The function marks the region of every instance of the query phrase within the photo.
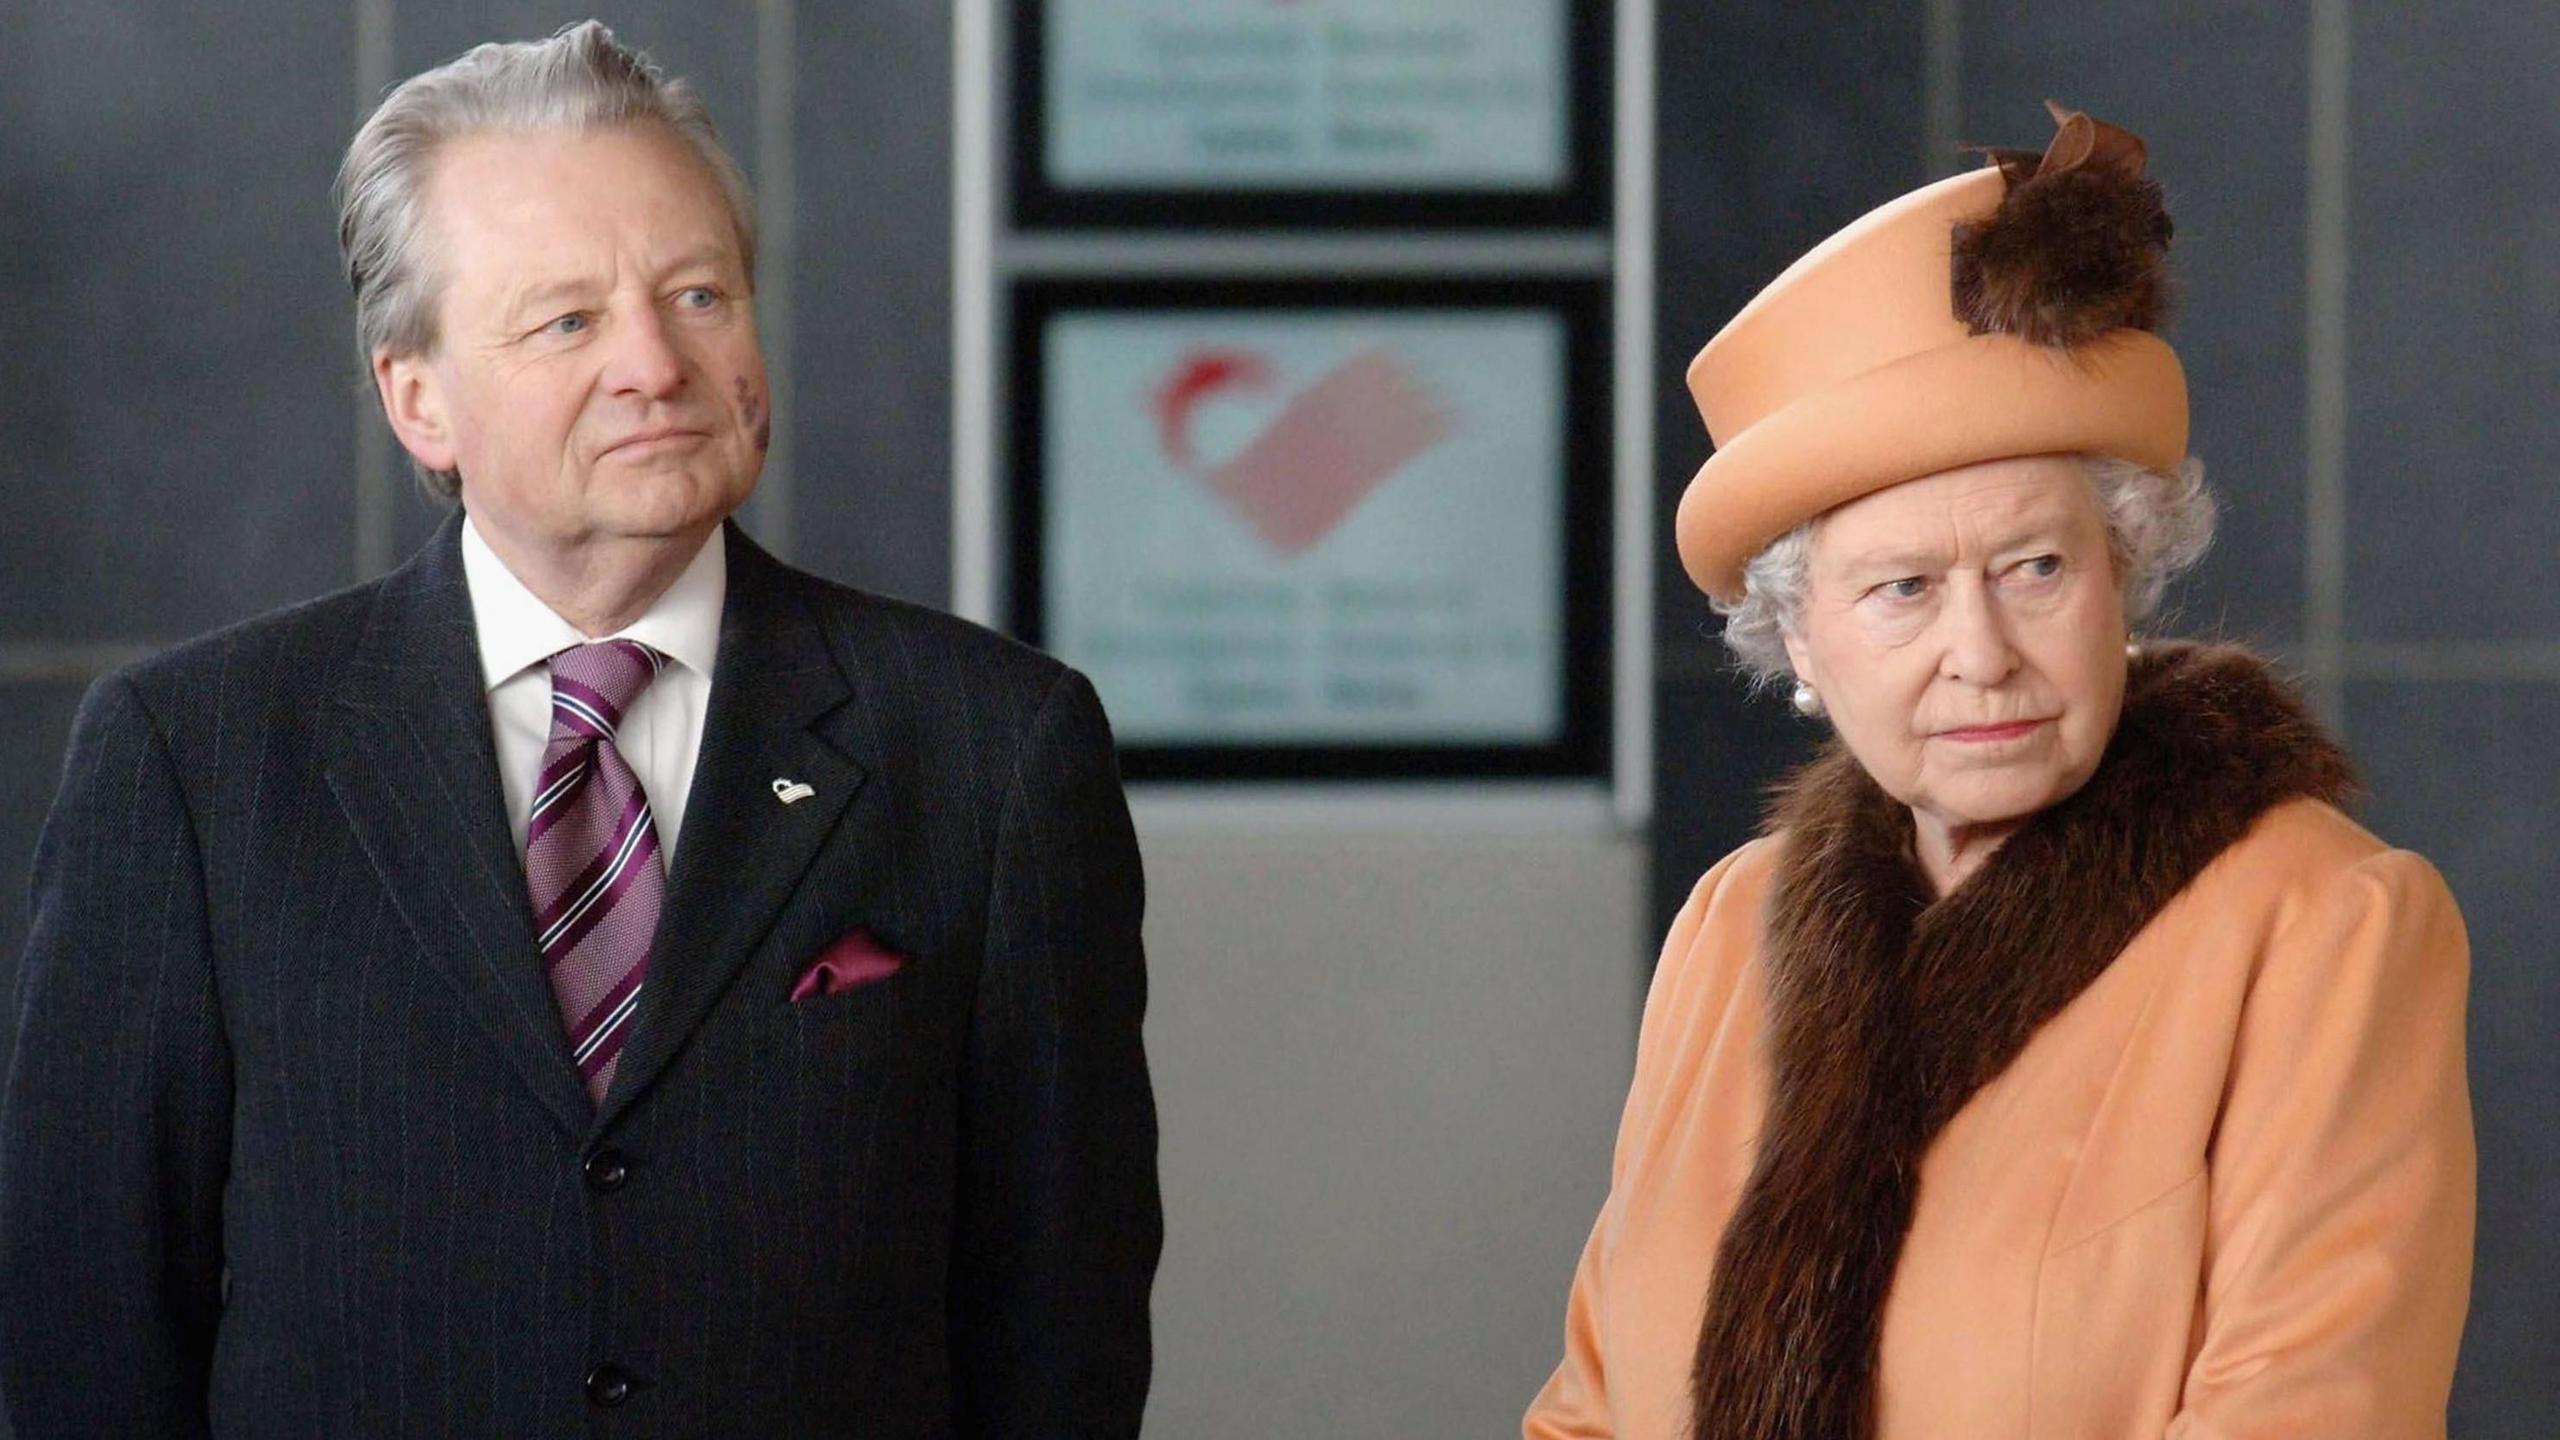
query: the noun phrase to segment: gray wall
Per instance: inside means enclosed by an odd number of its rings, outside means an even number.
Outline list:
[[[1222,1440],[1423,1440],[1510,1432],[1560,1354],[1563,1298],[1607,1184],[1616,1120],[1631,1073],[1640,977],[1643,852],[1634,841],[1527,818],[1507,826],[1459,813],[1350,821],[1336,814],[1275,823],[1142,801],[1137,814],[1149,880],[1150,1054],[1161,1106],[1166,1248],[1155,1292],[1158,1378],[1149,1403],[1149,1434]]]
[[[2345,0],[2278,6],[2150,0],[2061,7],[2018,0],[1663,0],[1659,334],[1662,514],[1706,448],[1676,377],[1690,350],[1788,259],[1870,205],[1946,167],[1945,139],[2034,142],[2048,92],[2143,130],[2176,206],[2188,307],[2176,335],[2197,387],[2197,441],[2229,510],[2222,546],[2185,593],[2182,630],[2253,638],[2311,669],[2374,782],[2369,823],[2444,867],[2474,929],[2473,1071],[2483,1156],[2481,1261],[2454,1418],[2462,1437],[2540,1436],[2560,1402],[2560,970],[2550,962],[2560,923],[2560,596],[2545,581],[2560,530],[2552,456],[2560,451],[2560,178],[2534,161],[2559,139],[2560,10],[2485,0],[2414,7]],[[360,403],[325,191],[344,138],[378,86],[486,37],[535,35],[584,12],[564,5],[300,0],[256,7],[123,3],[11,7],[0,32],[0,642],[0,872],[23,873],[80,688],[118,658],[363,577],[432,523]],[[634,0],[608,18],[702,88],[781,224],[766,297],[788,296],[775,372],[786,388],[784,474],[753,522],[814,568],[926,600],[948,591],[948,19],[928,0],[799,7],[779,0]],[[1745,703],[1714,657],[1705,605],[1681,585],[1666,540],[1660,554],[1659,796],[1648,935],[1702,867],[1748,832],[1759,784],[1802,752],[1806,736],[1773,705]],[[1160,1047],[1167,1065],[1209,1073],[1223,1022],[1279,1046],[1241,1007],[1294,1003],[1179,960],[1204,924],[1195,906],[1159,888]],[[1556,1298],[1583,1220],[1544,1198],[1520,1212],[1554,1244],[1521,1256],[1494,1225],[1432,1253],[1448,1277],[1470,1260]],[[1404,1384],[1321,1350],[1265,1356],[1273,1395],[1314,1394],[1331,1375],[1414,1435],[1432,1412]],[[1187,1233],[1176,1218],[1167,1300],[1212,1296],[1208,1258],[1234,1243],[1238,1281],[1269,1281],[1267,1237]],[[1375,914],[1419,924],[1435,867],[1491,864],[1462,847],[1450,856],[1393,858],[1365,877]],[[1213,1150],[1174,1154],[1175,1136],[1214,1129],[1223,1090],[1168,1096],[1168,1184],[1215,1187]],[[1215,1400],[1196,1333],[1168,1339],[1167,1398],[1190,1417]],[[1629,1033],[1557,1040],[1582,1089],[1607,1089]],[[1507,1011],[1420,1054],[1499,1055],[1525,1012]],[[24,884],[0,882],[0,971],[24,937]],[[1446,1355],[1536,1317],[1503,1315],[1429,1338]],[[1614,1109],[1573,1100],[1521,1123],[1605,1128]],[[1343,1170],[1352,1195],[1390,1173],[1376,1156]],[[1353,1110],[1320,1091],[1281,1126]],[[1512,1410],[1540,1377],[1525,1373],[1482,1414]],[[1519,1131],[1477,1128],[1471,1145],[1517,1144]],[[1432,1310],[1381,1309],[1408,1333]],[[1381,992],[1421,1011],[1434,991]]]

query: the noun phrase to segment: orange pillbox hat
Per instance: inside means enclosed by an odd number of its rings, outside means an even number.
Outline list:
[[[1871,211],[1792,264],[1715,335],[1689,365],[1686,379],[1716,449],[1683,493],[1675,523],[1678,552],[1693,582],[1726,603],[1741,598],[1745,563],[1770,542],[1838,505],[1904,481],[1992,459],[2065,452],[2105,454],[2166,471],[2185,459],[2189,420],[2184,372],[2170,346],[2150,330],[2164,307],[2168,221],[2155,184],[2143,178],[2144,147],[2130,132],[2052,106],[2060,131],[2045,154],[1998,152],[1987,167],[1932,184]]]

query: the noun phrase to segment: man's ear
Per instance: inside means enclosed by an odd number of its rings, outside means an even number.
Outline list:
[[[451,471],[457,468],[454,439],[440,379],[422,355],[394,354],[386,349],[375,351],[372,364],[374,378],[388,423],[401,444],[422,467],[431,471]]]

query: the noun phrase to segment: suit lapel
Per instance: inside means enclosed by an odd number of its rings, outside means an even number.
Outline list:
[[[864,778],[864,768],[826,722],[853,694],[815,617],[793,592],[790,574],[731,526],[727,533],[729,577],[717,666],[699,759],[634,1030],[596,1120],[609,1125],[680,1051],[773,925]],[[777,778],[810,786],[815,792],[786,804],[775,792]]]
[[[458,513],[421,554],[385,581],[366,629],[330,702],[337,712],[328,727],[327,781],[427,963],[442,975],[498,1053],[568,1133],[584,1132],[593,1111],[568,1052],[540,954],[531,942],[529,901],[506,818],[470,601],[460,564]]]

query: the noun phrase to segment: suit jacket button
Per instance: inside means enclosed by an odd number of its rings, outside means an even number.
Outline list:
[[[610,1362],[597,1365],[590,1371],[584,1382],[585,1394],[591,1403],[601,1408],[611,1408],[623,1404],[631,1395],[632,1381],[627,1372]]]
[[[623,1187],[629,1176],[628,1158],[617,1149],[607,1147],[596,1152],[585,1161],[582,1168],[585,1181],[590,1189],[599,1193],[611,1193]]]

